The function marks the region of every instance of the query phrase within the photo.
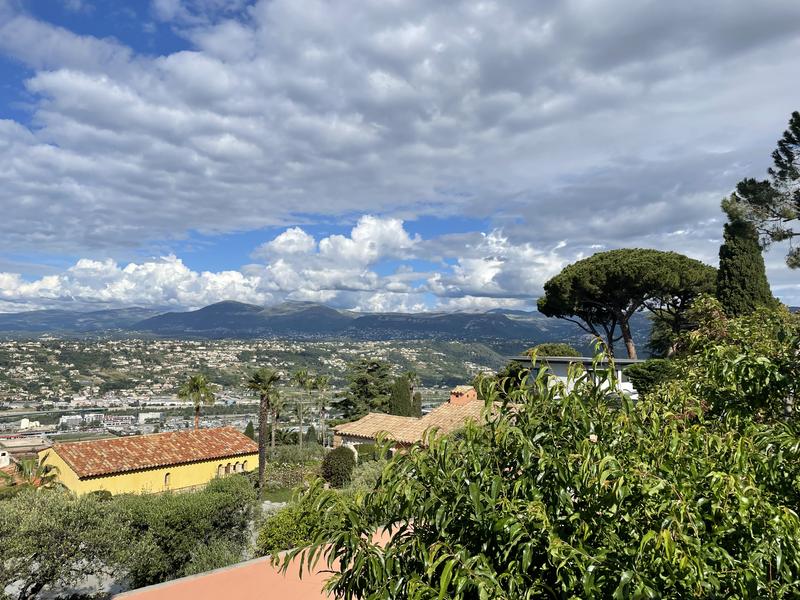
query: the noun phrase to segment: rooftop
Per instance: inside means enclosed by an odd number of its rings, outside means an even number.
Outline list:
[[[66,443],[56,443],[51,450],[60,456],[80,478],[108,475],[167,466],[258,453],[257,443],[232,427],[210,429],[205,429]]]
[[[402,443],[410,444],[420,442],[428,430],[437,427],[440,433],[447,434],[464,426],[468,420],[478,420],[485,405],[483,401],[474,400],[461,404],[445,403],[420,418],[398,416],[379,413],[370,413],[361,419],[335,427],[336,434],[346,436],[373,439],[380,433],[385,433],[387,438]]]

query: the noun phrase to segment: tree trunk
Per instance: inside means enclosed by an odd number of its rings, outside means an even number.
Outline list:
[[[267,434],[267,421],[269,413],[269,406],[266,397],[261,396],[259,407],[259,433],[258,438],[259,460],[259,489],[263,489],[266,460]]]
[[[630,329],[629,323],[627,319],[620,319],[620,326],[623,338],[629,358],[636,360],[637,358],[637,354]]]
[[[303,407],[302,401],[297,404],[297,411],[299,426],[298,439],[298,443],[299,447],[303,447]]]
[[[277,420],[278,416],[276,411],[274,409],[272,412],[271,427],[270,426],[271,435],[271,448],[274,454],[275,447],[276,437]]]
[[[194,425],[194,429],[197,430],[199,429],[200,407],[199,403],[195,405]]]

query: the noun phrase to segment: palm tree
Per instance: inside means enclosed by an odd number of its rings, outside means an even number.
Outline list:
[[[276,385],[280,379],[280,373],[266,368],[261,368],[252,374],[247,383],[247,388],[259,396],[259,434],[258,438],[259,454],[259,487],[263,489],[264,474],[266,461],[267,421],[271,416],[271,445],[273,452],[275,445],[275,434],[280,398]]]
[[[200,409],[201,405],[213,405],[215,400],[215,395],[212,389],[212,386],[204,374],[196,374],[189,377],[187,381],[181,386],[178,392],[178,397],[193,402],[195,411],[194,422],[194,429],[199,430]]]
[[[308,391],[313,380],[306,369],[298,369],[292,376],[293,381],[301,390]],[[303,410],[302,399],[297,403],[296,408],[299,424],[298,444],[302,447],[303,443]]]
[[[16,463],[14,472],[11,474],[0,470],[0,478],[6,481],[8,485],[21,485],[41,489],[48,489],[62,485],[58,480],[59,471],[56,466],[44,464],[44,460],[40,462],[37,458],[31,458],[27,459],[23,459]]]
[[[323,446],[326,444],[325,429],[325,422],[324,413],[326,401],[326,393],[330,386],[330,377],[326,375],[320,375],[313,380],[313,388],[318,391],[316,406],[319,417],[321,434]]]

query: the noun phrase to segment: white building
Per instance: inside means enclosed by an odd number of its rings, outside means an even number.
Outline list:
[[[142,412],[138,414],[138,423],[143,424],[154,421],[160,422],[162,418],[162,412]]]
[[[23,431],[31,429],[38,428],[41,426],[39,421],[32,421],[27,418],[22,418],[20,422],[19,429]]]
[[[69,428],[73,428],[81,426],[84,422],[84,417],[81,415],[64,415],[59,418],[59,427],[63,426]]]
[[[547,356],[537,356],[537,366],[548,366],[552,375],[566,383],[569,369],[571,365],[582,365],[586,371],[591,372],[595,369],[593,357],[569,357]],[[638,393],[624,373],[626,367],[643,361],[631,359],[615,358],[613,363],[619,391],[634,399],[638,399]],[[530,357],[514,357],[510,360],[521,363],[526,366],[530,366]],[[610,361],[604,360],[597,365],[597,369],[607,369]]]

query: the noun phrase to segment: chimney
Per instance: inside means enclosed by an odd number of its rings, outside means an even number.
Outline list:
[[[459,406],[477,400],[477,393],[474,387],[463,385],[461,386],[457,386],[451,390],[449,402],[452,405]]]

